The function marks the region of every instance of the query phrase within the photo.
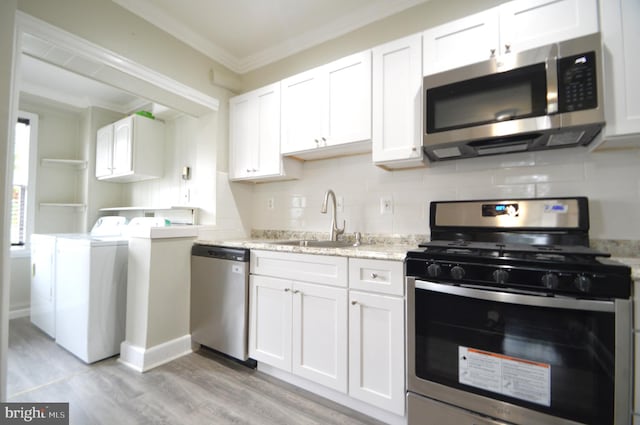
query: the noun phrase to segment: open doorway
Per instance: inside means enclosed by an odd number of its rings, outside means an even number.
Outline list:
[[[36,180],[44,195],[30,202],[28,190],[25,205],[35,207],[30,210],[34,215],[33,226],[27,230],[29,221],[22,220],[24,233],[22,245],[25,255],[12,258],[10,266],[12,278],[22,282],[18,290],[12,286],[10,293],[15,296],[22,294],[25,302],[12,305],[10,325],[10,350],[15,348],[12,362],[10,353],[8,376],[10,380],[20,378],[9,384],[8,398],[32,386],[55,379],[57,372],[68,373],[87,366],[56,346],[54,340],[43,331],[33,327],[30,318],[30,279],[32,272],[30,261],[29,236],[33,231],[45,233],[85,233],[93,223],[88,213],[90,201],[86,193],[91,192],[92,163],[95,158],[95,129],[111,113],[114,121],[133,108],[113,112],[109,105],[69,106],[68,98],[51,101],[48,90],[35,89],[21,80],[18,72],[14,90],[27,93],[27,104],[41,103],[43,108],[53,111],[51,116],[77,116],[72,119],[61,118],[57,130],[68,126],[80,135],[74,138],[62,136],[50,143],[64,148],[58,152],[40,152],[35,158],[33,169],[47,170],[37,174]],[[135,96],[150,104],[150,99],[162,99],[170,112],[195,117],[217,110],[218,101],[136,64],[124,60],[124,69],[116,69],[114,64],[121,64],[124,59],[63,31],[56,29],[27,15],[18,12],[16,22],[19,53],[29,60],[40,60],[47,65],[64,68],[63,64],[54,62],[56,57],[67,56],[69,66],[80,64],[84,70],[99,75],[101,69],[127,84],[123,94],[137,93]],[[55,121],[48,117],[40,120],[41,130]],[[72,147],[67,153],[60,140],[67,142],[73,139]],[[69,357],[62,359],[49,348],[54,348]],[[86,112],[88,107],[102,115],[98,120],[95,114]],[[39,72],[47,80],[52,80],[50,72]],[[65,69],[81,76],[78,69]],[[69,55],[58,55],[62,49]],[[19,219],[15,227],[21,229]],[[47,57],[47,52],[57,53]],[[18,195],[17,204],[21,202]]]

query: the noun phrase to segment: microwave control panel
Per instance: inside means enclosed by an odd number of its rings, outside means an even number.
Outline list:
[[[590,52],[563,58],[559,58],[557,63],[558,81],[558,104],[559,112],[569,112],[596,108],[598,105],[597,96],[596,67],[595,52]]]

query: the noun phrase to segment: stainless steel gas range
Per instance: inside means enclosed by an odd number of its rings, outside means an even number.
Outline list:
[[[632,332],[631,272],[628,267],[608,259],[609,255],[589,248],[588,234],[589,228],[588,200],[584,197],[568,198],[433,202],[430,211],[431,241],[408,253],[405,265],[407,277],[408,387],[408,424],[458,425],[505,424],[529,425],[574,424],[629,425],[631,416]]]

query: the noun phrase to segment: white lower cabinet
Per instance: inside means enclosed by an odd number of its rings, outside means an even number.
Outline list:
[[[405,414],[405,367],[404,282],[403,263],[399,261],[378,260],[349,258],[349,392],[350,396],[401,416]]]
[[[358,400],[402,418],[405,413],[405,349],[403,263],[399,261],[376,260],[268,251],[251,250],[249,354],[255,360],[348,395],[345,399]]]
[[[292,372],[297,375],[342,392],[347,393],[347,319],[347,290],[343,288],[333,288],[319,285],[293,282],[292,293],[293,300],[292,319]]]
[[[347,393],[347,355],[347,299],[346,278],[347,258],[258,251],[252,251],[251,257],[249,355],[256,360],[281,369],[343,393]],[[287,272],[294,268],[309,279],[318,278],[323,284],[292,280]],[[342,270],[335,282],[336,286],[325,284],[328,270]],[[271,270],[273,277],[254,274],[264,270]],[[281,265],[283,269],[264,267],[275,264]]]
[[[285,370],[291,371],[291,319],[292,302],[290,291],[290,281],[262,276],[250,276],[250,315],[249,342],[249,355],[254,359]]]
[[[349,395],[399,415],[404,415],[405,407],[404,362],[404,332],[399,331],[404,329],[404,298],[373,294],[357,291],[350,291],[349,300],[350,304],[349,315]]]

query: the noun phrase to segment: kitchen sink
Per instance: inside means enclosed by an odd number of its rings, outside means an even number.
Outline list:
[[[349,247],[353,246],[353,243],[348,241],[342,241],[320,240],[292,240],[288,241],[272,242],[276,245],[290,246],[313,247],[335,248],[344,247]]]

